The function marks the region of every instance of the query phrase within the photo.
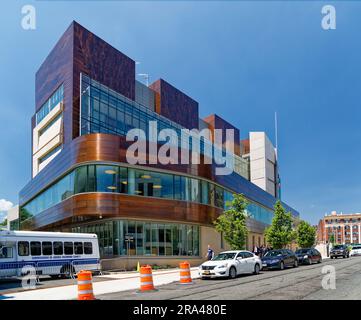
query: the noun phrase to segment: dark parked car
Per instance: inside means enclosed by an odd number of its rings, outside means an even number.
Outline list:
[[[286,267],[298,267],[298,261],[297,257],[293,251],[286,249],[276,249],[278,250],[274,250],[268,251],[262,259],[262,263],[263,269],[279,269],[283,270]]]
[[[330,253],[330,257],[331,259],[341,257],[345,258],[349,258],[349,253],[350,255],[349,249],[347,245],[336,245],[331,249]]]
[[[317,249],[311,248],[308,248],[304,249],[297,249],[295,253],[297,257],[300,264],[307,264],[320,263],[322,262],[322,258],[321,254]]]

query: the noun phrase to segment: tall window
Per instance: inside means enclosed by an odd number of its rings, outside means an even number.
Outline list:
[[[173,179],[172,175],[164,174],[159,173],[140,170],[135,170],[135,194],[137,195],[153,197],[160,197],[173,198]]]
[[[87,190],[87,166],[81,166],[83,167],[76,168],[74,172],[74,194],[86,192]]]
[[[222,208],[224,207],[224,192],[223,188],[216,186],[215,187],[215,206]]]
[[[118,167],[114,166],[97,165],[96,168],[97,192],[118,192],[119,188],[119,176]]]

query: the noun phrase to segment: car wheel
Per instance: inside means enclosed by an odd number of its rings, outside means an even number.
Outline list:
[[[231,266],[233,267],[230,267],[229,272],[229,278],[232,279],[236,278],[237,274],[235,267]]]
[[[318,263],[322,263],[322,256],[318,261]]]
[[[293,266],[294,268],[298,267],[298,261],[296,258],[294,261],[294,265]]]
[[[255,275],[259,274],[260,270],[260,267],[258,263],[256,263],[254,269],[254,273]]]
[[[345,255],[343,255],[343,259],[344,259],[348,256]]]
[[[284,268],[285,266],[283,261],[281,261],[280,264],[280,270],[284,270]]]

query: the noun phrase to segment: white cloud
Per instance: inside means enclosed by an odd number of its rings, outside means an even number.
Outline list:
[[[0,212],[8,211],[9,209],[13,207],[13,203],[4,199],[0,199]]]

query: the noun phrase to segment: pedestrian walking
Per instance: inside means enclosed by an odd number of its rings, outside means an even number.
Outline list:
[[[210,245],[208,243],[208,246],[207,253],[205,257],[208,259],[206,260],[212,260],[214,256],[214,252]]]
[[[260,257],[262,258],[265,254],[265,247],[263,244],[261,247]]]

